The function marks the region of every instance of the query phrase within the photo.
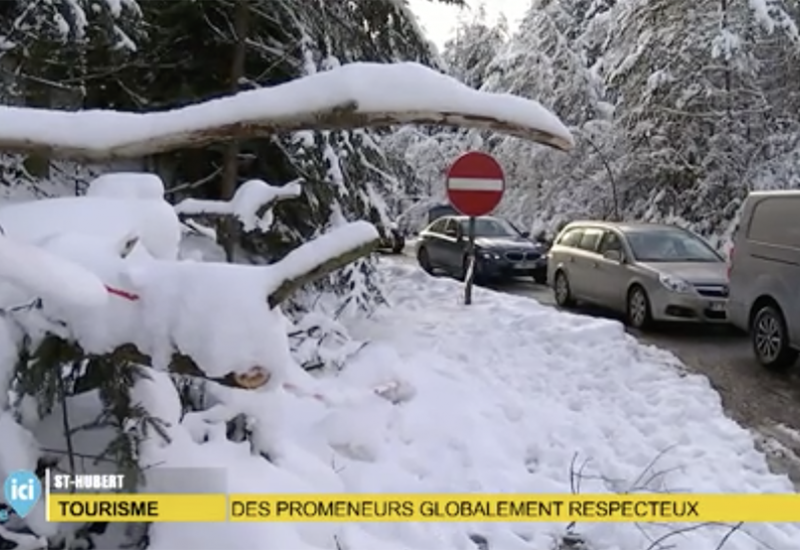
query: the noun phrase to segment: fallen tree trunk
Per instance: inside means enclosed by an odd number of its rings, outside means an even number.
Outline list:
[[[97,162],[144,157],[177,149],[196,148],[223,141],[263,137],[302,130],[333,130],[411,124],[429,125],[434,124],[495,131],[523,138],[562,150],[570,150],[574,144],[571,134],[559,119],[535,101],[507,94],[493,94],[472,89],[450,77],[414,63],[392,64],[354,63],[268,88],[254,90],[170,111],[139,114],[108,111],[67,112],[15,107],[0,107],[0,150],[10,153],[33,154],[78,161]],[[376,94],[371,82],[381,82],[386,94]],[[408,87],[408,82],[415,82],[413,93]]]

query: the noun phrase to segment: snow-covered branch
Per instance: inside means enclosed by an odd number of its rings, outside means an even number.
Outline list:
[[[364,221],[343,225],[297,248],[275,264],[263,266],[199,263],[149,257],[141,247],[126,256],[97,249],[87,255],[86,248],[93,245],[93,240],[75,233],[44,241],[44,250],[0,237],[0,257],[10,261],[0,263],[0,276],[38,294],[50,297],[33,316],[14,316],[25,326],[30,322],[50,333],[34,353],[66,362],[87,358],[99,358],[118,363],[134,363],[210,380],[235,388],[256,389],[285,374],[290,362],[288,341],[280,316],[273,310],[296,290],[370,253],[377,245],[378,233],[374,226]],[[63,259],[52,253],[77,256]],[[91,260],[83,267],[80,260]]]
[[[20,290],[0,306],[0,313],[13,316],[30,334],[48,334],[35,353],[53,358],[51,364],[89,358],[148,365],[158,369],[213,380],[232,387],[254,389],[281,378],[291,366],[289,341],[277,307],[301,286],[314,282],[375,250],[380,234],[371,223],[360,221],[341,225],[296,249],[271,265],[244,265],[179,260],[180,215],[235,215],[246,227],[261,228],[271,220],[270,208],[275,202],[299,196],[303,189],[297,181],[275,188],[258,179],[245,183],[230,202],[200,201],[182,203],[176,208],[163,200],[164,185],[155,174],[107,174],[91,182],[86,196],[56,198],[9,205],[0,209],[0,282]],[[36,303],[35,311],[19,306]]]
[[[232,216],[241,222],[245,231],[250,231],[258,229],[267,230],[271,224],[271,210],[278,202],[299,197],[302,192],[302,187],[299,181],[292,182],[282,186],[272,186],[261,180],[250,180],[240,185],[231,201],[208,200],[189,198],[182,201],[175,206],[175,211],[182,218]]]
[[[68,112],[5,106],[0,107],[0,151],[44,154],[53,157],[93,162],[125,158],[139,158],[180,148],[199,147],[234,138],[251,138],[301,130],[326,130],[408,124],[439,124],[497,131],[531,140],[562,150],[570,150],[574,144],[571,134],[558,118],[537,102],[513,95],[482,92],[468,87],[452,78],[415,63],[382,64],[370,63],[353,63],[273,87],[254,90],[169,111],[139,114],[100,110]]]
[[[119,346],[109,353],[100,354],[94,353],[88,353],[82,349],[79,343],[68,340],[58,335],[50,334],[41,340],[33,355],[41,360],[49,361],[56,357],[56,362],[63,362],[89,360],[101,358],[115,364],[124,364],[129,363],[147,366],[152,366],[154,361],[151,356],[142,352],[133,343],[126,343]],[[220,376],[215,376],[204,371],[191,356],[175,351],[168,365],[169,372],[216,382],[224,386],[242,389],[256,389],[265,385],[271,378],[271,373],[263,367],[255,366],[245,372],[233,372]]]
[[[268,295],[268,304],[272,309],[285,300],[295,291],[306,284],[320,279],[354,261],[371,253],[378,245],[379,235],[375,227],[368,222],[360,221],[341,226],[299,247],[291,252],[277,264],[270,266],[274,280],[271,290]]]

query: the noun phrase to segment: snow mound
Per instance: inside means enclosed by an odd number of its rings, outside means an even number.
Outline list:
[[[52,298],[65,305],[78,305],[89,308],[100,307],[106,304],[107,294],[103,282],[96,276],[78,265],[36,247],[28,245],[0,235],[0,293],[10,292],[10,289],[3,289],[3,282],[11,283],[19,291],[23,289],[34,293],[35,297]],[[20,292],[12,293],[21,296]]]
[[[141,243],[153,256],[163,259],[174,259],[178,257],[181,235],[180,223],[173,207],[162,198],[158,200],[122,200],[118,197],[106,196],[61,197],[11,204],[0,207],[0,225],[7,235],[25,243],[38,244],[55,235],[65,232],[90,236],[104,236],[119,243],[134,237],[138,237]]]
[[[124,172],[113,172],[99,176],[90,182],[86,191],[86,196],[126,199],[146,199],[164,201],[165,189],[162,179],[157,175],[150,173]]]

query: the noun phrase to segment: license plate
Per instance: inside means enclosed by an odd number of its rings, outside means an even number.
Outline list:
[[[712,302],[709,304],[709,308],[711,311],[720,312],[725,311],[726,307],[725,303],[721,302]]]
[[[515,263],[515,268],[520,270],[525,269],[533,269],[537,267],[538,263],[539,262],[533,261],[529,261],[531,262],[520,262],[516,264]]]

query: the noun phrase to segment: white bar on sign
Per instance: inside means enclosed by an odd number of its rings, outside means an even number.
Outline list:
[[[449,189],[458,190],[485,191],[502,192],[504,187],[502,179],[465,178],[450,178],[447,183]]]

